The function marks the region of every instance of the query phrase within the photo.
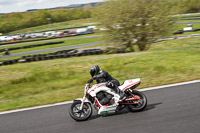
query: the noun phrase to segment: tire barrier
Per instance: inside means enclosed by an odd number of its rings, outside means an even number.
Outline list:
[[[176,31],[173,33],[174,35],[177,34],[183,34],[185,32],[183,30],[180,30]]]
[[[103,50],[99,49],[87,49],[80,52],[77,51],[79,50],[73,49],[68,49],[70,50],[66,50],[58,51],[53,53],[43,54],[32,55],[22,56],[21,58],[10,60],[6,60],[2,62],[0,62],[0,66],[7,65],[9,65],[19,63],[26,63],[36,61],[48,60],[64,58],[78,57],[83,56],[92,55],[96,55],[103,54]]]
[[[186,31],[180,30],[176,31],[173,33],[174,35],[177,34],[182,34],[186,32],[195,32],[200,31],[200,29],[194,29],[190,31]]]
[[[18,63],[18,60],[20,59],[15,59],[11,60],[5,60],[7,61],[0,62],[0,66],[5,65],[9,65]]]
[[[20,47],[9,48],[5,49],[0,49],[0,52],[3,52],[7,50],[10,51],[14,50],[23,49],[30,48],[43,46],[47,45],[51,45],[64,43],[64,41],[60,41],[58,42],[52,42],[40,44],[33,45],[29,45]]]
[[[200,29],[193,29],[192,31],[194,32],[199,31],[200,31]]]
[[[101,54],[103,53],[103,50],[99,49],[91,49],[87,50],[83,50],[81,53],[82,56],[88,55],[92,55]]]

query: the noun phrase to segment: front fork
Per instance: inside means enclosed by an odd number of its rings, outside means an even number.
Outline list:
[[[81,102],[80,110],[84,109],[83,108],[84,103],[86,99],[87,88],[89,87],[87,83],[85,86],[85,89],[83,90],[85,90],[83,98]]]
[[[84,96],[81,102],[80,111],[81,109],[82,111],[83,107],[86,97]]]

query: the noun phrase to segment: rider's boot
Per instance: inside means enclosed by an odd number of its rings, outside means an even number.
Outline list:
[[[120,95],[116,93],[114,96],[114,102],[116,102],[112,105],[114,106],[118,105],[117,106],[119,105]]]
[[[119,105],[119,102],[123,101],[126,97],[125,98],[125,93],[118,88],[117,87],[116,92],[117,96],[115,100],[115,105]]]

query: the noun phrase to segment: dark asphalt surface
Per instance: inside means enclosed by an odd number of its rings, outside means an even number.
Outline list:
[[[196,24],[200,23],[200,22],[178,22],[176,23],[173,24]]]
[[[105,117],[97,116],[95,109],[93,114],[92,118],[87,121],[81,122],[76,122],[69,116],[68,112],[70,104],[33,110],[1,115],[0,116],[0,133],[200,133],[200,83],[192,83],[194,84],[184,85],[156,90],[146,91],[144,93],[148,99],[148,105],[146,110],[142,112],[135,113],[131,113],[126,110],[124,110],[119,114]]]

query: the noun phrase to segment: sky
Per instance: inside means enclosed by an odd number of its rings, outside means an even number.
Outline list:
[[[4,13],[17,12],[21,12],[25,11],[29,9],[41,9],[57,7],[62,6],[67,6],[73,4],[79,4],[95,2],[101,2],[104,0],[0,0],[0,13]]]

